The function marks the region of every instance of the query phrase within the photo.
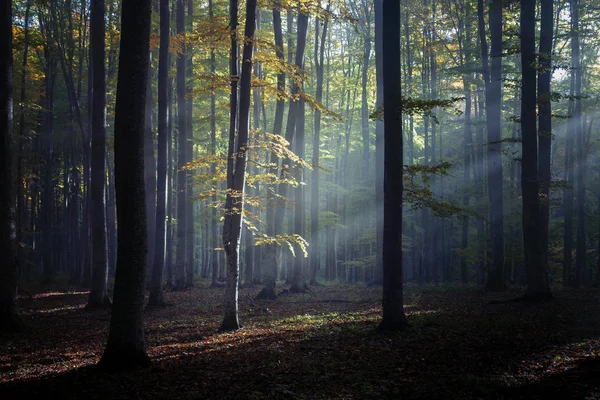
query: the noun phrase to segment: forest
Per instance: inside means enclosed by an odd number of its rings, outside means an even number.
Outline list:
[[[600,4],[591,0],[0,0],[0,399],[400,399],[600,399],[600,99]]]

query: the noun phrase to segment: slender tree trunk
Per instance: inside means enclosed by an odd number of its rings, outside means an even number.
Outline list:
[[[193,287],[193,280],[196,266],[195,247],[195,212],[193,192],[193,181],[194,175],[193,170],[188,170],[186,174],[187,178],[186,227],[186,256],[187,262],[186,275],[186,288]],[[193,147],[194,143],[193,136],[193,109],[192,86],[193,70],[192,57],[190,52],[186,52],[186,141],[186,162],[192,161],[193,157]],[[193,19],[194,13],[193,0],[187,0],[189,32],[193,32]]]
[[[276,244],[266,244],[262,254],[262,259],[264,270],[264,287],[256,298],[263,299],[268,299],[272,300],[276,298],[276,286],[278,265],[277,258],[277,253],[278,249]],[[279,233],[276,228],[275,193],[276,186],[267,187],[266,223],[267,227],[267,236],[274,237]],[[276,49],[276,55],[279,61],[283,63],[285,61],[284,57],[283,38],[281,14],[278,8],[273,8],[272,12],[273,16],[273,24]],[[282,96],[277,96],[273,130],[273,135],[281,135],[283,123],[285,101]],[[277,75],[277,91],[282,93],[285,89],[285,73],[281,70]],[[278,171],[277,165],[278,163],[277,155],[271,151],[270,159],[270,163],[276,175]]]
[[[305,146],[305,116],[304,101],[301,100],[297,102],[296,110],[297,116],[295,125],[294,148],[295,154],[302,159],[304,158]],[[304,57],[308,27],[308,16],[299,12],[297,20],[297,36],[295,61],[295,65],[299,68],[304,68]],[[304,258],[300,246],[297,245],[294,260],[293,280],[290,288],[290,292],[302,292],[306,290],[305,272],[305,268]],[[304,233],[305,212],[304,209],[304,185],[300,184],[295,188],[294,233],[303,237]],[[298,171],[299,174],[296,179],[300,183],[304,183],[304,168],[300,167]],[[302,90],[303,83],[300,83],[298,89]]]
[[[538,99],[539,131],[538,135],[539,147],[539,166],[538,170],[540,183],[540,214],[541,223],[539,233],[541,250],[544,257],[543,261],[544,265],[548,266],[549,238],[549,225],[551,166],[552,127],[551,118],[551,92],[552,60],[551,56],[553,37],[553,0],[541,0],[541,25],[538,66]]]
[[[186,92],[186,54],[185,45],[181,45],[183,46],[182,52],[177,56],[177,84],[178,145],[177,180],[177,246],[175,270],[175,287],[178,291],[187,288],[187,268],[191,268],[187,255],[186,247],[187,243],[187,224],[194,222],[187,219],[187,201],[189,200],[187,194],[187,173],[183,169],[187,161],[186,153],[187,145],[187,131],[186,102],[185,98]],[[185,0],[177,0],[176,21],[176,30],[179,35],[184,34],[185,30]]]
[[[252,63],[253,43],[256,24],[256,0],[246,0],[246,21],[244,34],[245,38],[242,57],[242,68],[240,82],[239,123],[239,131],[234,153],[231,144],[234,138],[235,130],[230,132],[230,151],[227,156],[232,159],[228,166],[228,190],[225,207],[225,219],[223,227],[223,238],[224,246],[227,257],[228,272],[225,297],[225,311],[221,329],[225,331],[235,330],[240,328],[238,313],[239,257],[240,241],[243,217],[248,138],[249,134],[249,118],[251,94]],[[237,25],[237,0],[230,0],[230,26],[235,29]],[[237,76],[237,57],[232,57],[231,60],[232,78]],[[235,97],[233,91],[237,89],[237,85],[232,84],[232,100]],[[237,48],[235,44],[235,34],[232,34],[232,47]],[[236,107],[231,104],[231,113],[235,112]],[[232,55],[238,51],[232,48]]]
[[[538,178],[538,154],[536,110],[537,106],[536,85],[535,26],[535,0],[522,0],[521,5],[521,16],[520,20],[521,32],[522,85],[521,92],[521,121],[522,143],[522,170],[521,174],[523,205],[523,232],[525,259],[528,286],[525,298],[536,300],[551,297],[543,251],[540,247],[539,233],[538,229],[541,221]]]
[[[167,159],[168,119],[168,89],[169,79],[168,75],[170,30],[169,0],[160,0],[160,42],[158,76],[158,136],[157,169],[157,194],[156,213],[155,246],[150,294],[148,306],[164,306],[163,288],[165,257],[167,184]]]
[[[573,285],[576,288],[580,286],[582,282],[582,272],[586,265],[586,241],[585,218],[585,168],[586,160],[584,156],[584,132],[582,120],[582,103],[581,99],[582,73],[580,51],[580,26],[579,19],[580,7],[579,0],[570,0],[571,8],[571,13],[572,33],[571,37],[572,53],[572,72],[575,76],[575,98],[573,110],[571,117],[574,129],[574,134],[576,142],[576,158],[577,162],[576,179],[576,208],[578,224],[577,225],[577,235],[575,265],[575,271]]]
[[[489,16],[491,39],[491,75],[489,68],[487,46],[483,21],[483,0],[479,0],[479,30],[482,52],[483,77],[486,84],[486,105],[488,142],[487,146],[488,192],[490,203],[490,228],[492,240],[492,247],[490,271],[487,278],[486,289],[493,291],[501,291],[505,289],[504,278],[504,245],[503,212],[503,175],[501,154],[502,126],[501,108],[502,96],[502,0],[494,0],[490,3]]]
[[[105,55],[105,5],[104,0],[93,0],[91,4],[91,13],[90,20],[91,26],[93,94],[92,107],[92,147],[91,174],[92,240],[92,283],[87,305],[90,309],[111,306],[107,293],[108,265],[107,258],[106,216],[106,78]]]
[[[383,281],[383,261],[382,257],[383,243],[383,226],[384,222],[383,203],[384,159],[384,124],[382,119],[376,120],[376,139],[375,162],[375,193],[376,215],[376,257],[375,268],[372,283],[381,285]],[[375,28],[375,46],[376,68],[376,100],[375,109],[379,110],[383,105],[383,56],[382,52],[383,34],[382,18],[383,19],[382,0],[374,0]],[[407,54],[409,51],[409,38],[407,35]]]
[[[115,281],[114,298],[108,342],[98,366],[110,371],[134,368],[140,366],[149,366],[150,361],[145,348],[143,317],[147,246],[147,235],[144,178],[144,129],[151,18],[151,0],[142,1],[124,0],[122,4],[121,36],[115,116],[115,166],[117,213],[119,233],[118,242],[117,267]]]

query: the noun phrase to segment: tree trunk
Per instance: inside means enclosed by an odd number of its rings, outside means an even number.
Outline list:
[[[239,120],[239,131],[234,151],[231,145],[236,131],[230,131],[230,151],[227,156],[230,160],[227,173],[228,187],[225,208],[225,218],[223,228],[223,239],[227,260],[227,278],[225,298],[225,311],[221,329],[225,331],[235,330],[240,328],[238,313],[239,257],[240,241],[243,217],[245,184],[248,140],[249,134],[249,119],[251,92],[253,43],[256,24],[256,0],[246,0],[246,20],[244,36],[250,40],[244,41],[242,60],[242,67],[240,83]],[[237,0],[230,0],[230,24],[233,30],[237,25]],[[237,84],[233,84],[233,79],[237,74],[237,57],[231,57],[232,80],[232,101],[235,97],[233,91],[237,89]],[[232,39],[232,55],[237,53],[234,33]],[[234,113],[236,108],[232,102],[230,110]]]
[[[521,35],[522,82],[521,95],[522,166],[521,176],[523,204],[523,231],[525,262],[527,270],[527,287],[526,298],[535,300],[551,297],[549,286],[546,266],[544,262],[545,257],[541,248],[538,229],[540,224],[540,204],[538,186],[538,155],[536,110],[537,106],[536,83],[535,29],[535,0],[522,0],[521,5],[521,15],[520,19]]]
[[[277,253],[278,249],[276,244],[266,244],[262,254],[262,259],[264,275],[264,287],[256,298],[274,300],[276,297],[276,286],[278,265],[277,260]],[[269,187],[267,190],[266,221],[267,229],[267,235],[273,237],[277,234],[275,218],[276,214],[275,207],[275,187]],[[273,25],[276,48],[276,55],[279,61],[283,63],[285,61],[284,56],[281,14],[278,8],[273,8],[272,12],[273,16]],[[277,96],[273,130],[273,135],[281,135],[283,121],[285,102],[283,97]],[[281,70],[277,75],[277,90],[282,93],[285,89],[285,73]],[[274,167],[275,175],[279,171],[276,167],[278,162],[277,156],[273,151],[270,156],[270,162]]]
[[[166,213],[167,191],[167,145],[168,91],[167,86],[169,82],[168,71],[169,61],[170,21],[169,0],[160,0],[160,42],[158,76],[158,136],[157,169],[157,191],[155,241],[151,287],[148,306],[164,306],[163,290],[165,255]]]
[[[383,240],[383,226],[384,222],[383,207],[384,156],[384,124],[382,119],[376,120],[376,139],[375,162],[375,193],[376,215],[376,257],[375,268],[372,283],[382,285],[383,277],[383,262],[382,258]],[[375,109],[378,110],[383,106],[383,58],[382,50],[383,32],[382,21],[383,17],[382,0],[374,0],[375,28],[375,46],[376,68],[376,100]],[[407,36],[407,43],[409,43],[409,37]],[[407,44],[407,52],[409,52],[408,46]]]
[[[185,96],[186,94],[186,51],[184,43],[182,51],[178,56],[176,61],[177,67],[177,97],[178,151],[177,174],[177,245],[175,269],[175,289],[182,290],[187,287],[187,275],[186,270],[190,267],[186,249],[187,241],[187,224],[194,221],[187,221],[187,173],[182,169],[186,164],[187,135],[186,104]],[[177,0],[176,23],[176,28],[177,34],[182,35],[185,31],[185,0]]]
[[[582,272],[585,267],[586,253],[585,210],[585,165],[586,161],[584,155],[584,130],[582,126],[582,106],[581,98],[582,74],[580,52],[580,32],[579,15],[580,9],[579,0],[570,0],[572,31],[571,37],[572,53],[572,72],[575,76],[574,106],[571,117],[574,130],[573,134],[576,140],[576,157],[577,161],[576,184],[576,208],[578,224],[577,225],[577,238],[576,247],[575,270],[573,285],[576,288],[580,286],[582,282]]]
[[[87,306],[92,309],[110,306],[110,300],[107,294],[108,264],[107,259],[106,216],[106,78],[105,55],[105,27],[104,16],[105,5],[104,0],[93,0],[91,4],[90,26],[91,30],[92,60],[92,91],[93,95],[92,104],[92,145],[91,174],[92,228],[92,283]]]
[[[144,181],[144,130],[146,106],[146,96],[151,18],[151,0],[142,1],[124,0],[122,4],[121,36],[115,116],[115,158],[116,196],[118,227],[118,248],[114,295],[108,342],[98,366],[103,369],[112,371],[134,368],[140,366],[149,366],[150,360],[146,352],[143,325],[143,315],[147,246],[147,235]]]
[[[304,154],[305,140],[304,136],[305,126],[305,119],[304,100],[299,100],[296,106],[296,113],[294,145],[294,152],[299,158],[304,159]],[[300,69],[304,68],[304,55],[305,51],[308,26],[308,15],[299,13],[297,19],[297,36],[295,62],[296,67]],[[306,286],[304,266],[304,257],[298,244],[295,251],[293,277],[292,284],[290,288],[290,292],[304,292]],[[304,237],[304,222],[305,218],[304,203],[304,184],[299,184],[295,189],[294,233]],[[304,168],[299,168],[296,180],[300,183],[304,183]],[[301,91],[303,83],[298,84],[298,90]]]
[[[379,328],[383,330],[395,330],[403,328],[406,324],[406,319],[403,307],[402,242],[402,220],[403,166],[402,162],[403,148],[401,109],[400,72],[400,2],[393,0],[383,0],[383,42],[382,53],[383,57],[384,111],[385,154],[384,199],[383,263],[384,272],[383,278],[383,314]]]
[[[490,5],[489,16],[491,39],[491,75],[489,68],[487,46],[483,21],[483,0],[479,0],[478,10],[479,14],[479,32],[481,41],[482,55],[483,75],[486,86],[486,103],[488,142],[487,146],[488,192],[490,203],[490,228],[492,240],[492,247],[490,271],[487,278],[486,289],[493,291],[501,291],[505,289],[504,278],[504,240],[503,217],[503,178],[501,153],[502,127],[501,105],[502,99],[502,0],[493,0]]]
[[[16,302],[18,275],[18,266],[14,209],[13,163],[14,159],[13,148],[13,87],[12,22],[12,0],[2,0],[0,4],[0,187],[2,187],[0,194],[0,246],[1,250],[0,255],[0,332],[16,332],[22,330],[23,324]]]
[[[539,50],[538,93],[539,131],[538,135],[539,147],[539,166],[538,170],[540,183],[540,220],[541,224],[539,229],[540,243],[544,265],[548,266],[549,238],[549,224],[551,168],[551,147],[552,143],[551,104],[552,51],[553,33],[553,0],[541,0],[541,26]]]

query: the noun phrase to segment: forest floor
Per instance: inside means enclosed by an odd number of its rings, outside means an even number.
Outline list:
[[[593,290],[562,290],[556,292],[553,300],[537,304],[512,303],[489,304],[490,300],[502,300],[517,297],[516,291],[495,295],[472,289],[444,286],[407,287],[405,305],[410,326],[403,331],[383,334],[375,331],[381,315],[380,299],[381,288],[361,285],[319,286],[304,294],[284,294],[272,302],[252,301],[261,287],[244,288],[240,294],[240,318],[245,327],[235,333],[220,333],[223,289],[211,289],[200,283],[194,290],[165,294],[172,307],[146,311],[146,336],[153,367],[124,374],[104,374],[94,370],[108,337],[109,310],[89,311],[84,309],[88,293],[81,291],[44,290],[20,298],[20,304],[30,328],[30,333],[0,338],[0,399],[361,399],[370,398],[393,399],[600,399],[600,292]]]

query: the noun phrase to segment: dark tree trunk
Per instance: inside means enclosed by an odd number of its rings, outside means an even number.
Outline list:
[[[190,267],[186,249],[187,235],[187,224],[194,221],[188,221],[186,213],[187,209],[187,173],[182,169],[186,163],[187,135],[186,104],[186,54],[185,45],[183,45],[182,51],[177,57],[176,65],[177,71],[176,83],[177,87],[177,110],[178,140],[177,185],[177,244],[175,270],[175,289],[182,290],[187,287],[187,278],[186,269]],[[177,0],[176,23],[176,30],[179,35],[184,34],[185,28],[185,0]]]
[[[490,4],[489,19],[491,38],[491,75],[489,68],[487,46],[483,22],[483,0],[479,0],[478,10],[479,14],[479,30],[482,52],[483,77],[486,85],[486,103],[488,142],[487,146],[488,192],[490,203],[490,228],[492,240],[492,249],[490,271],[487,278],[486,289],[493,291],[501,291],[505,289],[504,278],[504,240],[503,217],[503,190],[501,149],[502,131],[501,109],[502,93],[502,0],[493,0]]]
[[[270,299],[272,300],[276,298],[276,287],[278,263],[277,262],[277,244],[267,244],[262,252],[262,257],[264,276],[264,287],[256,298]],[[267,192],[266,219],[267,231],[268,236],[273,237],[277,234],[275,222],[275,187],[268,187]],[[277,58],[281,62],[285,61],[284,56],[281,14],[278,8],[273,8],[272,12],[273,16],[273,24]],[[277,96],[273,130],[273,135],[281,135],[284,113],[285,101],[283,97]],[[285,73],[281,70],[277,75],[277,90],[281,92],[285,91]],[[277,174],[277,165],[278,161],[276,153],[272,152],[270,156],[270,163],[274,166],[275,174]]]
[[[383,314],[379,328],[383,330],[396,330],[406,326],[406,320],[403,307],[402,241],[402,224],[403,166],[402,162],[403,148],[401,109],[400,72],[400,2],[393,0],[383,0],[383,44],[382,51],[383,59],[385,159],[384,164],[384,220],[383,243]]]
[[[319,217],[320,196],[319,189],[319,181],[320,177],[319,166],[321,115],[321,110],[316,110],[314,117],[313,153],[312,158],[313,168],[311,178],[312,185],[311,192],[311,239],[312,247],[310,251],[310,278],[309,283],[314,286],[317,282],[317,274],[320,264],[320,252]],[[315,23],[315,47],[314,60],[317,78],[316,85],[316,101],[321,103],[323,98],[324,63],[324,57],[325,41],[327,37],[328,25],[329,21],[325,20],[323,24],[323,31],[319,38],[319,31],[320,21],[317,19]]]
[[[146,96],[151,18],[151,0],[123,0],[122,5],[121,36],[115,116],[115,176],[118,231],[118,248],[114,295],[108,343],[98,366],[106,370],[120,370],[149,365],[150,361],[145,348],[143,316],[147,247],[146,209],[144,183],[144,130],[146,106]]]
[[[294,142],[294,153],[303,160],[305,148],[305,116],[304,101],[300,100],[296,106],[296,114]],[[299,13],[297,20],[297,36],[295,61],[295,65],[299,68],[304,68],[304,55],[305,51],[308,26],[308,15]],[[302,292],[306,289],[304,256],[299,246],[297,244],[294,259],[293,279],[289,292]],[[304,233],[305,212],[304,209],[304,185],[300,184],[295,189],[294,233],[303,237]],[[298,168],[299,176],[295,179],[300,183],[304,182],[304,168]],[[298,86],[298,90],[302,90],[302,83]]]
[[[186,256],[187,260],[186,277],[186,287],[189,288],[193,286],[193,280],[196,266],[195,253],[195,235],[194,231],[195,227],[195,216],[193,193],[193,170],[188,170],[186,174],[187,176],[187,186],[186,219],[187,219],[186,228]],[[186,162],[192,161],[193,157],[193,142],[192,112],[193,108],[192,87],[193,67],[191,54],[186,53],[186,154]],[[193,0],[187,0],[189,32],[193,32],[193,28],[192,24],[194,11],[193,4]]]
[[[240,328],[238,313],[239,259],[240,240],[243,220],[244,198],[248,141],[249,133],[249,118],[251,94],[252,63],[253,43],[256,24],[256,0],[246,0],[246,20],[244,36],[250,40],[244,42],[240,83],[239,120],[239,131],[234,150],[231,146],[234,138],[235,130],[230,132],[230,150],[228,157],[233,162],[228,165],[228,190],[225,207],[225,218],[223,228],[223,240],[227,261],[227,278],[225,298],[225,311],[221,329],[225,331],[235,330]],[[237,0],[231,0],[230,6],[231,26],[234,30],[237,25]],[[237,76],[237,67],[233,68],[237,61],[237,57],[232,57],[231,62],[233,77]],[[232,46],[235,47],[235,35],[232,35]],[[235,107],[231,104],[231,113],[235,112]],[[238,87],[232,83],[232,91]],[[232,55],[238,51],[232,49]]]
[[[158,136],[157,169],[157,191],[155,241],[151,287],[148,306],[164,306],[163,290],[165,255],[166,215],[167,189],[167,144],[168,134],[167,130],[168,106],[168,91],[167,86],[169,82],[168,71],[169,61],[170,21],[169,0],[160,0],[160,42],[158,76]]]
[[[383,261],[382,257],[383,241],[383,226],[384,222],[383,203],[384,160],[384,125],[383,120],[379,119],[376,122],[376,139],[375,162],[375,193],[376,215],[376,260],[374,274],[372,283],[377,284],[381,284],[383,280]],[[374,0],[375,28],[375,46],[376,68],[376,100],[375,109],[377,110],[381,108],[383,104],[383,56],[382,51],[383,33],[382,18],[383,20],[382,0]],[[407,53],[409,50],[409,45],[407,44]],[[408,35],[406,39],[409,44]]]
[[[538,229],[541,221],[538,178],[537,114],[536,78],[535,35],[535,0],[522,0],[521,5],[520,27],[522,72],[521,105],[522,159],[522,170],[521,174],[523,206],[523,227],[524,251],[528,285],[526,297],[534,300],[550,297],[550,292],[546,266],[544,262],[544,256],[539,237]]]
[[[91,29],[92,61],[92,91],[93,95],[92,104],[92,138],[91,178],[92,224],[91,228],[92,234],[92,276],[91,287],[87,307],[92,309],[110,306],[110,300],[107,294],[108,265],[107,257],[106,216],[106,78],[105,55],[105,25],[104,16],[105,5],[104,0],[92,0],[91,5],[90,25]]]
[[[585,187],[585,164],[584,149],[585,145],[583,124],[582,117],[582,103],[581,98],[582,76],[580,49],[580,26],[579,19],[580,7],[579,0],[571,0],[571,20],[572,70],[575,82],[573,111],[571,117],[574,129],[573,134],[576,141],[576,153],[575,157],[577,161],[576,178],[576,193],[577,233],[575,267],[573,285],[576,288],[580,286],[582,282],[582,273],[586,263],[585,199],[586,190]]]
[[[148,84],[146,98],[146,103],[147,111],[145,117],[144,156],[144,164],[145,168],[144,175],[146,198],[147,221],[148,233],[148,268],[147,277],[150,277],[154,258],[154,244],[156,216],[156,194],[157,186],[156,170],[157,172],[154,150],[156,134],[154,128],[154,104],[152,82],[154,78],[154,72],[151,61],[153,55],[151,51],[150,56],[150,61],[148,67]]]
[[[0,246],[1,250],[0,255],[0,332],[16,332],[24,328],[16,302],[18,275],[18,267],[14,207],[13,165],[14,158],[13,149],[13,79],[12,32],[12,0],[1,0],[0,5],[0,185],[1,189],[0,194]]]
[[[211,224],[211,256],[212,286],[215,287],[218,285],[218,251],[214,249],[218,247],[217,212],[216,206],[217,196],[213,194],[212,199],[213,205],[211,213],[212,213]],[[211,145],[211,154],[214,158],[216,155],[216,96],[213,90],[211,93],[211,112],[210,127],[211,131],[210,135]],[[211,74],[215,75],[216,69],[216,61],[215,50],[211,48],[211,58],[210,62]],[[209,0],[209,17],[211,21],[214,16],[213,7],[213,1]],[[213,162],[210,167],[211,176],[216,173],[216,164]]]
[[[541,27],[539,48],[538,73],[538,96],[539,130],[538,136],[539,146],[539,167],[538,171],[540,184],[540,220],[541,224],[539,229],[540,243],[544,265],[548,265],[549,239],[550,184],[551,178],[551,147],[552,143],[551,102],[552,52],[553,32],[553,0],[541,0]]]

